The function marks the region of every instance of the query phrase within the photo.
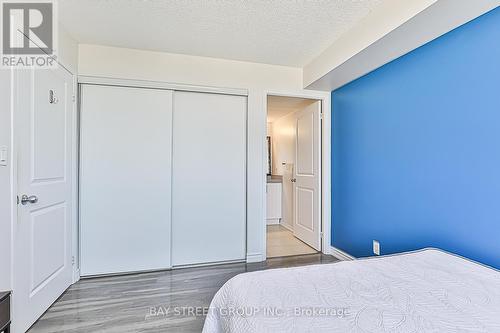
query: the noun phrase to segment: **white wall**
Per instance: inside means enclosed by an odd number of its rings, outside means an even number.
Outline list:
[[[203,57],[121,48],[82,44],[79,47],[79,75],[85,75],[129,79],[138,79],[208,86],[235,88],[302,89],[302,72],[300,68],[296,68]]]
[[[272,135],[273,157],[273,173],[277,175],[284,175],[286,170],[283,163],[291,164],[295,164],[295,129],[297,112],[293,112],[272,122],[273,131]]]
[[[140,80],[148,80],[206,86],[233,88],[243,88],[248,90],[248,159],[247,238],[247,260],[252,261],[259,261],[265,259],[265,205],[266,163],[265,159],[266,139],[266,98],[268,92],[274,92],[301,94],[310,94],[315,92],[306,91],[302,89],[302,70],[298,68],[192,56],[84,44],[79,46],[79,75]],[[324,94],[328,99],[330,94]]]
[[[272,124],[271,122],[267,122],[267,136],[272,136]]]
[[[297,112],[292,112],[276,120],[272,124],[273,128],[272,139],[273,173],[274,174],[283,176],[282,197],[282,219],[281,223],[288,228],[293,230],[293,185],[291,181],[293,177],[293,173],[295,161],[296,123]],[[282,164],[286,162],[286,166]]]
[[[78,70],[78,43],[66,32],[65,28],[59,25],[58,32],[58,53],[57,51],[58,62],[62,64],[72,73],[76,75]]]

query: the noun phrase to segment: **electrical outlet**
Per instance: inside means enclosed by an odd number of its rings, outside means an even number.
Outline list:
[[[380,255],[380,245],[379,241],[375,240],[373,240],[373,253],[376,255]]]

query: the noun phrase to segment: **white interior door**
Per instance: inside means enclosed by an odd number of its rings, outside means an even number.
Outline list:
[[[174,96],[173,142],[172,225],[172,261],[174,266],[245,259],[246,243],[246,118],[247,98],[241,96],[175,91]]]
[[[321,177],[320,167],[321,161],[320,149],[321,143],[321,124],[320,120],[321,110],[321,102],[317,101],[298,113],[296,123],[296,152],[294,192],[294,235],[315,249],[321,251],[321,187],[320,189]]]
[[[72,142],[74,113],[72,97],[73,93],[73,76],[60,67],[56,69],[43,69],[17,71],[14,89],[15,95],[15,126],[18,160],[17,172],[19,200],[17,215],[17,222],[14,226],[13,332],[25,332],[64,291],[72,282],[71,236],[72,196]]]
[[[80,190],[81,276],[149,270],[170,268],[171,193],[172,91],[167,90],[91,85],[81,85]]]

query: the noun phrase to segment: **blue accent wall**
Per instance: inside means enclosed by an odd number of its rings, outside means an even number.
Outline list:
[[[372,239],[380,240],[382,255],[428,247],[438,247],[473,259],[500,268],[500,7],[396,60],[332,92],[333,202],[332,245],[356,256],[372,256]]]

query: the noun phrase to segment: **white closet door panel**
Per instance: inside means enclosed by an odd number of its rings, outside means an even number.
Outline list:
[[[246,247],[246,115],[247,101],[246,97],[238,96],[185,92],[174,92],[173,138],[172,228],[172,265],[182,265],[245,259]]]
[[[135,88],[89,85],[82,85],[81,130],[81,191],[80,195],[81,229],[81,275],[88,275],[171,268],[170,256],[171,204],[172,91]]]

